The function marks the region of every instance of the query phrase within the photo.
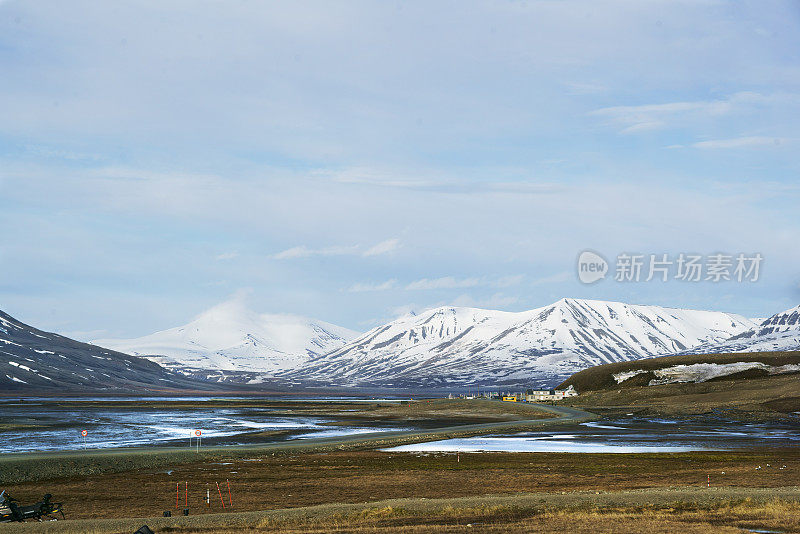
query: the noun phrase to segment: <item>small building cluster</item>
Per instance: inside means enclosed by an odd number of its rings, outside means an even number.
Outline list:
[[[528,389],[524,392],[509,392],[487,391],[469,392],[459,395],[450,394],[448,398],[460,398],[467,399],[486,398],[500,400],[510,402],[544,402],[561,400],[565,398],[577,396],[579,394],[572,385],[567,388],[562,390],[555,389],[543,390]]]
[[[525,392],[524,399],[528,402],[532,402],[555,401],[579,395],[572,385],[567,388],[568,389],[562,390],[553,389],[549,390],[535,390],[529,389]]]

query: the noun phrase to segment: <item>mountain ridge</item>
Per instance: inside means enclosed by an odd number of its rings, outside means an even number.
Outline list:
[[[215,389],[202,383],[190,380],[184,376],[165,369],[153,362],[86,343],[80,342],[61,335],[40,330],[17,320],[5,312],[0,311],[0,388],[6,392],[31,391],[43,392],[64,391],[153,391]]]
[[[691,354],[714,353],[764,352],[791,351],[800,350],[800,304],[778,313],[764,320],[759,324],[750,329],[735,335],[721,342],[703,344],[686,353]]]
[[[312,358],[300,368],[276,374],[281,378],[294,379],[333,380],[338,385],[424,385],[435,387],[452,384],[481,383],[552,383],[588,366],[674,353],[705,343],[719,342],[755,326],[752,322],[738,314],[629,304],[619,302],[564,298],[550,305],[522,312],[507,312],[475,308],[439,307],[414,316],[408,315],[368,331],[340,349]]]

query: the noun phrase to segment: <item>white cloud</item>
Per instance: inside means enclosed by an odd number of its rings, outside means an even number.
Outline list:
[[[567,93],[571,95],[591,95],[605,92],[609,89],[605,85],[593,83],[572,83],[568,82],[563,85],[567,88]]]
[[[379,283],[358,283],[354,284],[347,289],[348,292],[362,292],[385,291],[396,287],[397,283],[397,279],[392,279]]]
[[[601,108],[590,112],[589,115],[599,117],[621,128],[620,133],[626,134],[643,132],[672,127],[700,118],[717,117],[739,110],[772,104],[798,104],[798,95],[782,93],[770,94],[763,94],[751,92],[739,92],[718,100],[683,101],[654,104],[614,106]]]
[[[400,245],[400,241],[397,239],[390,239],[381,242],[371,247],[361,254],[366,257],[379,255],[386,254],[398,249]]]
[[[518,302],[519,298],[515,296],[505,295],[501,293],[496,293],[485,299],[476,299],[468,295],[461,295],[452,301],[453,306],[473,307],[489,309],[501,310]]]
[[[484,287],[505,288],[518,285],[524,280],[525,275],[509,275],[492,279],[488,277],[476,277],[458,278],[450,276],[437,278],[433,279],[425,278],[411,282],[405,286],[405,290],[457,289],[482,286]]]
[[[574,274],[568,271],[564,271],[555,274],[534,280],[531,284],[533,286],[545,285],[563,282],[570,280]]]
[[[272,255],[272,259],[284,260],[289,259],[304,258],[316,256],[345,256],[349,255],[354,256],[370,257],[389,253],[399,248],[400,244],[399,239],[390,239],[378,243],[364,250],[361,245],[338,246],[334,246],[318,248],[313,248],[302,245],[293,247],[282,251]]]
[[[622,128],[619,133],[635,133],[664,128],[678,117],[694,114],[718,115],[728,112],[731,106],[730,102],[725,100],[716,101],[674,102],[669,103],[628,106],[617,106],[601,108],[590,112],[590,115],[600,117]]]
[[[619,132],[623,134],[627,134],[643,132],[661,129],[667,125],[663,121],[659,121],[655,120],[657,121],[640,122],[625,128]]]
[[[486,286],[498,288],[505,288],[518,285],[524,280],[525,275],[511,275],[497,278],[493,280],[488,280],[475,277],[470,277],[461,279],[453,277],[444,277],[433,279],[425,278],[408,283],[403,289],[408,290],[454,289],[482,286]],[[384,291],[399,287],[397,279],[391,279],[383,282],[375,283],[356,283],[347,288],[347,292],[361,292]]]
[[[236,252],[227,252],[219,254],[215,257],[216,260],[221,261],[230,260],[235,258],[239,256],[240,255]]]
[[[745,137],[697,142],[690,146],[700,149],[724,149],[747,148],[778,147],[783,146],[793,141],[793,139],[777,137],[752,136],[750,137]]]
[[[288,259],[303,258],[315,256],[332,256],[351,255],[357,253],[359,247],[357,245],[353,246],[335,246],[315,249],[304,246],[297,246],[280,252],[273,255],[272,258],[280,260]]]
[[[439,179],[426,179],[410,178],[406,175],[400,173],[383,171],[364,167],[354,167],[335,171],[323,170],[321,169],[314,172],[315,175],[330,177],[334,182],[349,184],[362,184],[388,187],[409,188],[413,189],[437,187],[452,182]]]
[[[505,276],[499,278],[491,284],[495,287],[504,288],[513,286],[518,285],[525,279],[525,275],[511,275]]]
[[[443,289],[474,287],[480,285],[480,279],[476,278],[470,278],[458,279],[451,276],[432,279],[424,278],[410,283],[404,288],[407,290],[420,290]]]

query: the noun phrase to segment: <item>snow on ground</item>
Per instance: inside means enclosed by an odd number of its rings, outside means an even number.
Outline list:
[[[793,373],[800,372],[800,364],[791,364],[780,366],[772,366],[759,362],[735,362],[726,364],[706,363],[701,363],[685,365],[678,365],[651,371],[657,377],[650,381],[648,385],[660,385],[674,383],[700,383],[713,379],[753,369],[763,370],[772,375]],[[619,373],[612,375],[618,384],[623,382],[639,374],[649,372],[645,370],[637,370]]]
[[[702,363],[687,365],[681,365],[653,371],[657,378],[650,381],[650,385],[657,385],[681,382],[704,382],[718,377],[725,376],[752,369],[759,369],[764,370],[771,374],[783,374],[795,372],[800,372],[800,365],[788,365],[777,367],[757,362],[738,362],[727,364]]]

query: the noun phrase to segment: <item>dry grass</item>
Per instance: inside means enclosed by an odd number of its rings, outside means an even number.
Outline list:
[[[339,513],[306,520],[288,520],[264,519],[253,525],[234,528],[211,526],[207,528],[167,528],[157,531],[187,534],[196,534],[213,532],[221,534],[262,533],[303,533],[324,534],[344,532],[385,534],[394,533],[443,532],[485,532],[489,533],[566,532],[582,533],[611,532],[623,534],[700,533],[738,533],[754,529],[784,532],[800,532],[800,505],[796,502],[789,502],[777,499],[764,503],[733,501],[711,506],[703,506],[684,502],[662,507],[653,506],[544,508],[497,506],[485,505],[466,507],[448,505],[437,509],[415,510],[385,506],[370,508],[346,514]]]
[[[712,412],[725,412],[734,418],[759,420],[768,419],[797,419],[793,412],[800,411],[800,376],[796,374],[769,377],[718,381],[701,383],[672,384],[618,388],[587,392],[562,404],[600,411],[605,407],[639,408],[647,413],[658,413],[672,415],[706,414]]]
[[[800,532],[800,504],[776,500],[765,504],[733,503],[713,508],[693,506],[686,503],[679,503],[672,507],[662,508],[649,507],[574,509],[552,509],[535,512],[503,506],[455,507],[449,506],[425,515],[413,514],[406,510],[389,507],[367,509],[357,514],[319,519],[298,524],[287,522],[267,522],[257,526],[255,531],[293,533],[307,532],[318,534],[340,532],[376,533],[455,532],[501,532],[512,533],[535,532],[612,532],[624,534],[689,532],[694,533],[740,532],[745,529],[776,530],[782,532]],[[214,532],[233,534],[252,531],[249,529],[234,529]],[[200,529],[180,532],[193,533],[210,532]]]
[[[705,487],[708,473],[712,475],[712,486],[767,487],[800,486],[800,449],[781,450],[707,451],[665,454],[481,453],[460,455],[460,462],[453,453],[424,455],[365,451],[227,458],[156,470],[146,470],[3,486],[21,501],[37,500],[45,493],[52,493],[56,501],[63,501],[68,518],[144,517],[175,509],[175,482],[181,483],[181,507],[183,503],[183,481],[189,481],[189,505],[192,515],[223,512],[215,488],[215,482],[231,481],[234,511],[247,511],[304,507],[333,503],[361,503],[409,497],[439,498],[534,492],[614,491],[675,486]],[[202,505],[207,483],[214,494],[210,509]]]

